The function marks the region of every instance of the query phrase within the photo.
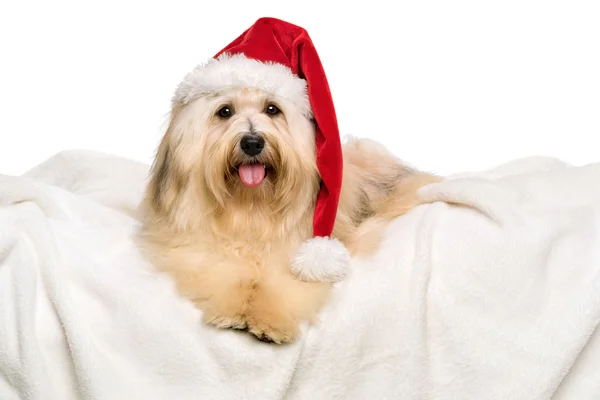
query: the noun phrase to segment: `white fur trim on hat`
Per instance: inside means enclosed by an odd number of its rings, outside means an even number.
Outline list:
[[[186,104],[200,97],[217,92],[221,89],[242,87],[257,88],[287,99],[303,110],[306,115],[313,115],[307,93],[307,82],[296,75],[286,66],[278,63],[264,62],[249,58],[242,54],[230,54],[224,53],[215,59],[211,59],[204,64],[197,66],[192,72],[188,73],[178,87],[172,99],[173,103],[181,102]]]
[[[292,273],[301,280],[308,281],[337,282],[345,278],[348,272],[350,264],[350,256],[348,251],[345,247],[338,239],[325,237],[315,237],[304,242],[300,247],[292,260],[291,267]]]

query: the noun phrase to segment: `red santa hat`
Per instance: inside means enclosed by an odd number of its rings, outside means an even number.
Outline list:
[[[334,105],[324,70],[316,50],[306,30],[300,27],[275,18],[261,18],[206,63],[197,67],[187,75],[177,89],[173,101],[177,103],[184,103],[229,87],[240,87],[257,88],[288,99],[301,109],[307,117],[314,117],[316,128],[316,160],[322,183],[316,204],[313,223],[314,237],[301,245],[291,263],[292,270],[301,280],[336,281],[345,277],[350,258],[345,247],[336,239],[330,237],[335,222],[342,182],[342,150]]]

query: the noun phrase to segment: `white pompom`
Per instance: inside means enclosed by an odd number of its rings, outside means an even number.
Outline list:
[[[307,281],[338,282],[345,278],[348,273],[350,262],[350,256],[348,251],[342,243],[337,238],[321,237],[315,237],[306,241],[302,244],[293,258],[291,264],[292,273],[301,280]]]

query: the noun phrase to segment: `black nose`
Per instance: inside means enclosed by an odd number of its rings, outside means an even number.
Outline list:
[[[265,140],[261,136],[255,135],[246,135],[241,139],[240,146],[243,152],[249,156],[255,156],[259,154],[263,149],[265,144]]]

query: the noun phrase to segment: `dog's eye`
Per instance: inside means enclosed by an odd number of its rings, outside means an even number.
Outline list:
[[[219,117],[223,118],[227,118],[231,117],[233,113],[230,107],[229,106],[225,106],[221,108],[220,108],[217,113]]]
[[[272,104],[269,104],[266,108],[265,112],[270,115],[273,116],[278,114],[281,112],[279,108]]]

